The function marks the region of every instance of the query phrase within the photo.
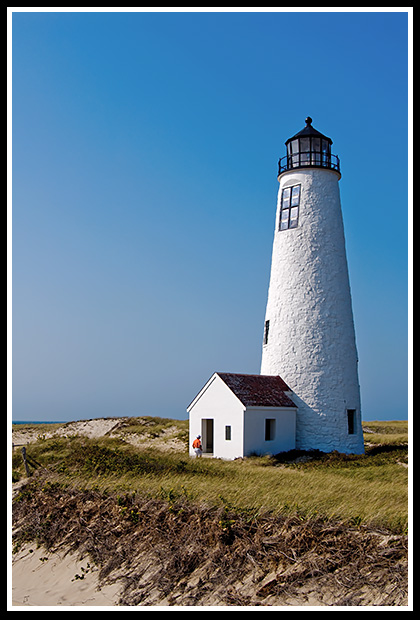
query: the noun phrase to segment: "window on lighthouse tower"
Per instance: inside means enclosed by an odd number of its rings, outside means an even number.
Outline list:
[[[280,217],[279,230],[284,230],[297,227],[298,223],[300,198],[300,193],[301,185],[296,185],[294,186],[283,188],[281,199],[281,206]]]
[[[265,321],[264,337],[263,341],[264,345],[268,344],[268,338],[270,321],[268,320]]]

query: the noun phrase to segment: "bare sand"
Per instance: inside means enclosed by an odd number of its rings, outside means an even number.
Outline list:
[[[98,589],[98,568],[92,565],[88,558],[80,560],[75,555],[69,554],[51,553],[31,545],[27,545],[13,556],[12,565],[12,606],[104,606],[115,606],[118,600],[120,588],[119,584],[105,585]]]

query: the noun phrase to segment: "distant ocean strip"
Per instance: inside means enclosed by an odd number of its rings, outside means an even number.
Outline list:
[[[67,422],[62,420],[58,421],[35,421],[31,420],[23,421],[16,421],[12,420],[12,424],[56,424],[61,423],[63,424]]]

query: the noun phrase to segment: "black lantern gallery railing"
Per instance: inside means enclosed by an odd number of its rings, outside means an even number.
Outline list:
[[[299,151],[295,153],[287,155],[279,159],[279,168],[278,173],[279,175],[284,172],[292,169],[306,167],[321,167],[334,170],[340,173],[340,161],[338,156],[330,153],[321,152],[316,150],[317,151]]]

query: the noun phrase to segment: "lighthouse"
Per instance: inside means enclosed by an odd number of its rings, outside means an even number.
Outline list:
[[[364,452],[358,372],[358,364],[339,187],[341,175],[339,158],[331,153],[332,140],[315,129],[309,116],[304,128],[286,141],[286,155],[279,160],[278,180],[279,184],[270,278],[263,335],[262,358],[260,375],[214,372],[187,408],[189,415],[190,455],[194,455],[192,445],[194,438],[199,438],[205,455],[228,459],[241,458],[254,454],[274,454],[296,449],[360,454]]]
[[[304,128],[286,141],[286,155],[279,160],[278,180],[279,184],[270,278],[263,335],[261,375],[279,375],[291,390],[291,397],[296,406],[296,448],[360,454],[364,452],[358,372],[358,363],[339,186],[341,175],[339,158],[331,152],[332,140],[312,127],[312,119],[308,117]]]

